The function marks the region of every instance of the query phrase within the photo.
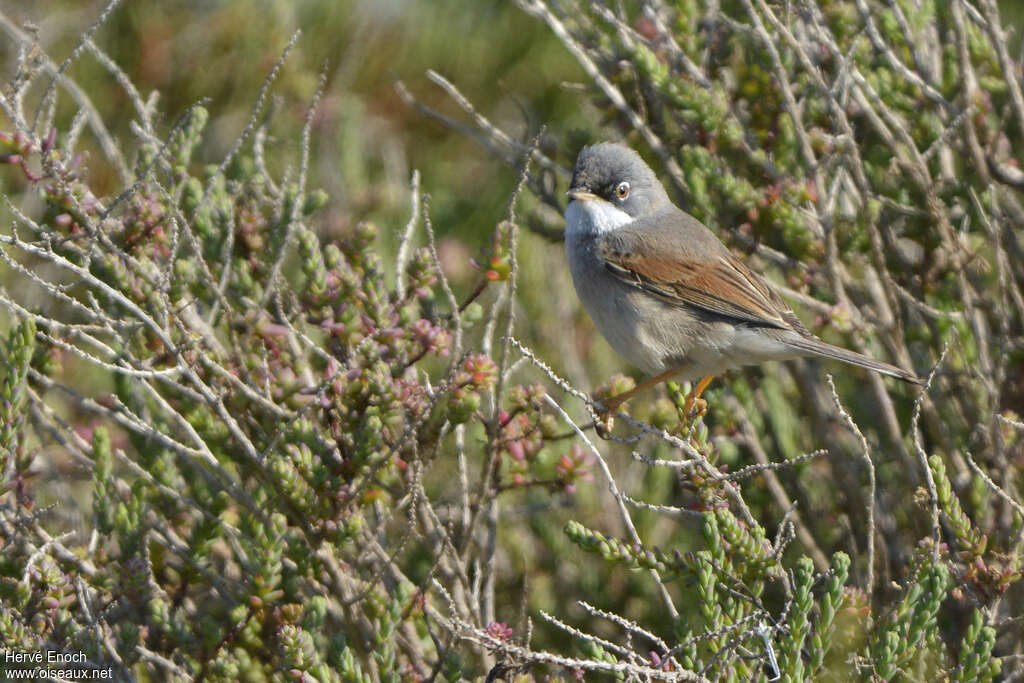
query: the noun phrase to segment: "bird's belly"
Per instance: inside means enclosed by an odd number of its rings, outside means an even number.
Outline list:
[[[650,318],[644,315],[644,302],[638,301],[631,291],[607,292],[612,295],[600,305],[594,306],[585,304],[597,328],[616,352],[625,358],[634,365],[649,373],[656,373],[665,370],[667,354],[663,344],[659,343],[661,337],[652,329]]]

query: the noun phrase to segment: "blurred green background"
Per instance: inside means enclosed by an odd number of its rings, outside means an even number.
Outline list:
[[[419,100],[461,120],[467,120],[449,98],[424,76],[432,68],[456,84],[487,117],[526,140],[544,123],[550,123],[552,139],[562,139],[565,129],[587,124],[580,95],[562,84],[580,77],[582,71],[548,31],[509,2],[456,0],[315,2],[305,1],[124,2],[94,39],[132,79],[144,97],[157,89],[166,127],[191,104],[208,97],[212,121],[199,159],[218,162],[244,127],[261,84],[296,29],[303,32],[272,91],[277,106],[272,123],[277,136],[268,142],[268,157],[285,156],[297,163],[297,148],[289,155],[274,154],[283,145],[295,146],[306,108],[315,90],[321,66],[327,67],[327,88],[315,120],[310,187],[321,187],[332,195],[330,229],[342,232],[355,220],[371,219],[384,226],[402,226],[408,213],[408,183],[413,168],[421,170],[424,190],[433,196],[433,218],[440,232],[455,231],[472,245],[481,244],[504,213],[515,173],[477,144],[413,110],[396,95],[395,81],[401,79]],[[39,27],[42,47],[57,62],[70,52],[80,31],[98,16],[103,3],[46,0],[38,3],[0,2],[5,13],[16,22],[30,21]],[[114,131],[126,130],[134,111],[120,87],[89,55],[83,55],[69,72],[88,89]],[[13,46],[3,45],[7,61]]]

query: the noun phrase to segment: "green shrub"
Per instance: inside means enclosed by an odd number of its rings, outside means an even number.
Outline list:
[[[238,139],[215,165],[205,164],[210,112],[198,103],[166,123],[85,32],[81,49],[110,69],[136,119],[132,136],[110,130],[89,97],[28,33],[3,24],[18,49],[9,83],[0,90],[0,176],[4,197],[2,303],[9,320],[0,393],[0,649],[27,657],[3,666],[32,668],[34,652],[81,653],[81,666],[127,680],[879,680],[987,680],[1021,671],[1021,462],[1024,181],[1014,159],[1024,142],[1024,99],[994,3],[819,2],[780,7],[758,0],[592,5],[566,15],[544,0],[517,0],[583,66],[591,129],[568,132],[557,119],[526,144],[499,130],[435,72],[428,75],[470,113],[474,133],[520,170],[484,255],[455,283],[418,172],[411,177],[408,224],[380,225],[331,215],[335,198],[310,186],[322,78],[305,117],[296,159],[264,148],[270,125],[266,96],[282,69],[275,64]],[[922,394],[842,367],[828,383],[818,365],[796,362],[735,374],[694,407],[679,384],[635,400],[607,441],[594,438],[591,394],[612,364],[574,304],[556,237],[561,189],[580,142],[620,137],[660,164],[677,199],[774,280],[823,337],[913,368],[930,379]],[[616,375],[592,395],[618,394],[634,380]],[[405,100],[437,115],[400,84]],[[100,168],[121,179],[111,191]]]

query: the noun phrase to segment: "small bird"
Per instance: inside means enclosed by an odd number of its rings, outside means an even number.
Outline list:
[[[834,359],[917,384],[924,384],[914,373],[824,342],[813,335],[765,280],[736,257],[706,226],[674,205],[652,170],[635,151],[619,144],[605,142],[586,147],[579,154],[573,174],[566,213],[566,254],[577,294],[599,330],[617,352],[652,376],[632,390],[603,401],[602,413],[606,420],[618,406],[635,394],[674,376],[686,381],[702,378],[688,400],[688,408],[716,374],[739,366],[811,356]]]

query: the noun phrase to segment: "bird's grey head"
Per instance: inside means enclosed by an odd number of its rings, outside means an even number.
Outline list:
[[[577,159],[568,196],[577,201],[607,201],[634,219],[646,215],[670,202],[665,190],[653,172],[636,152],[629,148],[616,143],[603,142],[583,148]]]

